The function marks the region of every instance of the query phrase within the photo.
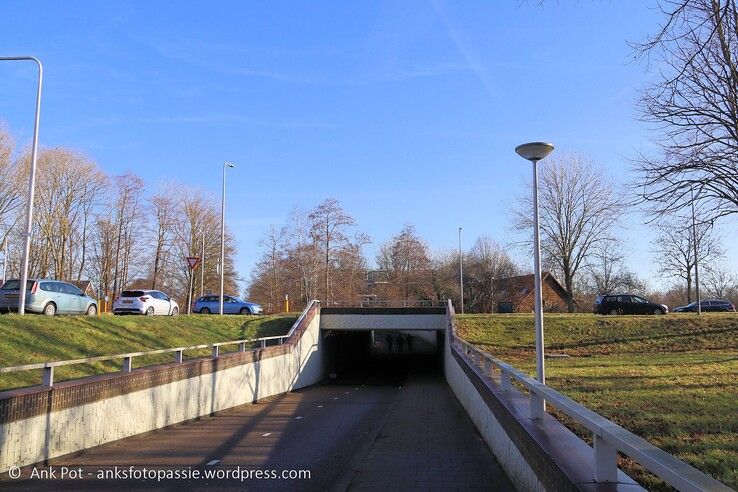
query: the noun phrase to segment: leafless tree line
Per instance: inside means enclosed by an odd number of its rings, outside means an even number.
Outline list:
[[[203,291],[219,290],[220,210],[215,200],[203,191],[172,183],[163,185],[154,194],[148,194],[143,179],[132,173],[108,177],[91,158],[70,149],[59,147],[41,150],[38,160],[32,240],[28,276],[75,281],[91,280],[97,295],[111,300],[127,287],[162,289],[181,302],[186,302],[189,285],[189,275],[185,256],[200,256],[204,246],[206,256]],[[0,131],[0,209],[1,239],[8,241],[8,277],[19,277],[25,214],[26,186],[30,164],[29,152],[17,153],[11,133],[3,127]],[[226,234],[226,289],[233,294],[236,290],[238,280],[233,264],[235,249],[232,235]],[[200,290],[200,270],[193,290],[196,295]]]

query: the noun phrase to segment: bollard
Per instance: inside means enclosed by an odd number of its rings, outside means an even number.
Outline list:
[[[213,359],[217,359],[219,356],[219,345],[213,345],[212,350],[212,357]]]
[[[122,368],[122,372],[131,372],[132,368],[132,357],[124,357],[123,360]]]
[[[183,359],[183,350],[176,350],[175,353],[175,363],[182,363]]]

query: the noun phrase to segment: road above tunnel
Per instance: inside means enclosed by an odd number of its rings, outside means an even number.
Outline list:
[[[390,377],[355,376],[294,392],[251,405],[242,406],[146,435],[126,439],[92,449],[75,456],[54,460],[50,466],[36,467],[39,472],[54,470],[56,480],[28,478],[34,467],[25,467],[21,479],[13,481],[4,476],[0,486],[6,490],[154,489],[204,488],[262,490],[402,490],[414,488],[429,490],[512,490],[511,485],[437,370],[404,368]],[[203,478],[174,480],[97,479],[100,473],[115,473],[115,466],[120,470],[143,470],[197,472]],[[284,470],[310,470],[310,479],[261,479],[205,478],[206,474],[218,473],[251,472],[255,470],[280,473]],[[82,467],[82,479],[62,479],[59,475],[65,466],[68,470]]]

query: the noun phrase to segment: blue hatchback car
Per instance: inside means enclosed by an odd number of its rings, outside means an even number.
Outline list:
[[[258,304],[244,301],[237,297],[231,296],[224,296],[223,301],[223,314],[239,314],[243,315],[256,314],[261,314],[263,311],[262,306]],[[208,295],[199,298],[194,302],[192,311],[195,313],[208,314],[219,313],[219,307],[220,295]]]

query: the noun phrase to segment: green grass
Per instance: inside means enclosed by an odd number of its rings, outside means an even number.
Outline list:
[[[544,322],[547,353],[566,354],[572,357],[546,359],[547,383],[561,392],[733,488],[738,489],[738,316],[734,314],[676,315],[642,316],[546,315]],[[460,335],[499,358],[532,375],[535,371],[534,321],[531,315],[466,315],[457,317]],[[621,459],[621,467],[649,489],[664,489],[664,483],[628,459]],[[582,431],[566,419],[562,419],[577,432]]]
[[[89,357],[211,343],[242,339],[280,335],[287,332],[296,319],[296,314],[257,317],[200,315],[168,317],[118,316],[105,315],[97,317],[79,316],[70,317],[64,316],[50,318],[38,315],[11,315],[0,315],[0,367]],[[55,371],[55,380],[59,381],[119,370],[121,361],[58,367]],[[0,390],[29,386],[39,384],[41,376],[41,370],[0,374]],[[173,354],[134,358],[134,367],[173,361]],[[185,358],[202,357],[209,353],[205,351],[184,352]],[[238,347],[233,346],[222,351],[232,351]]]

